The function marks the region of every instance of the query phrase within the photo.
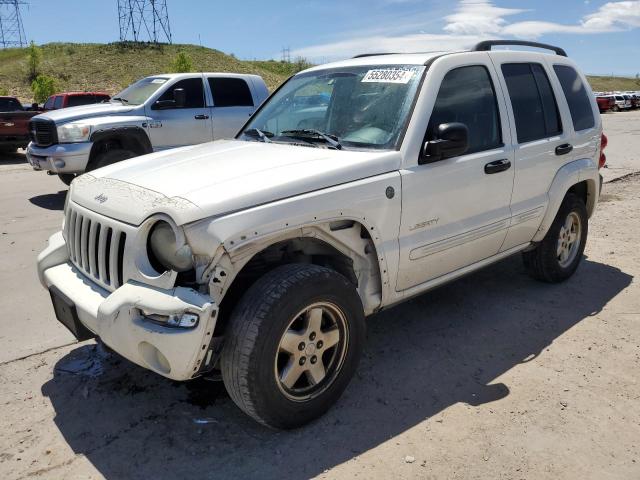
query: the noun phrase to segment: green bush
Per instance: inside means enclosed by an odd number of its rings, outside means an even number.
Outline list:
[[[171,66],[171,73],[188,73],[193,71],[193,64],[191,58],[184,52],[179,52],[175,58]]]
[[[0,88],[0,96],[6,96],[8,95],[8,91],[5,88],[1,87]]]
[[[33,81],[31,85],[31,88],[33,92],[35,102],[42,103],[46,101],[48,97],[54,94],[56,90],[56,83],[54,78],[43,74],[39,74]]]
[[[40,66],[42,59],[42,52],[40,48],[32,41],[31,42],[27,50],[27,57],[28,79],[30,81],[34,81],[40,72]]]

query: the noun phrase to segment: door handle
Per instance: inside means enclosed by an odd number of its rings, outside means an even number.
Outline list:
[[[569,153],[573,150],[573,146],[572,145],[567,143],[568,144],[563,144],[556,147],[555,152],[556,155],[561,156],[559,155],[564,155]]]
[[[483,171],[487,174],[493,174],[508,170],[511,166],[511,162],[505,158],[500,160],[494,161],[486,164]]]
[[[209,115],[203,114],[198,114],[197,116],[196,114],[194,118],[198,120],[206,120],[210,118]]]

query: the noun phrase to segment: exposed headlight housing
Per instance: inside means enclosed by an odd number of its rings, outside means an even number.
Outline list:
[[[88,141],[92,131],[91,126],[89,125],[78,123],[68,123],[57,127],[58,142],[63,143],[75,143]]]
[[[193,269],[193,261],[191,248],[186,244],[178,245],[177,238],[173,227],[167,221],[159,220],[151,228],[148,238],[147,247],[149,259],[152,266],[156,271],[161,272],[168,270],[173,270],[177,272],[184,272]]]

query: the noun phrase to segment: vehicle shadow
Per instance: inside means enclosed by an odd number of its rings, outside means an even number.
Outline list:
[[[56,412],[55,423],[74,452],[85,456],[106,479],[135,478],[200,478],[211,475],[220,478],[280,478],[299,479],[312,477],[384,443],[458,402],[479,405],[505,398],[513,387],[494,380],[517,365],[533,360],[568,329],[591,318],[631,283],[633,277],[616,268],[585,259],[574,277],[562,285],[546,285],[529,279],[516,256],[368,319],[368,342],[357,374],[338,404],[325,416],[302,429],[286,432],[273,431],[260,426],[235,407],[219,382],[174,383],[159,377],[114,356],[104,358],[94,344],[81,345],[57,363],[53,378],[42,387],[43,394],[50,399]]]
[[[0,149],[0,165],[9,165],[27,163],[26,154],[21,151],[15,152],[4,152]]]
[[[62,190],[55,193],[45,194],[39,195],[29,198],[29,202],[41,208],[52,210],[58,210],[60,211],[64,209],[64,205],[67,193],[67,190]]]

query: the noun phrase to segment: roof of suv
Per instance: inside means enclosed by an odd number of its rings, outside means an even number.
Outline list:
[[[520,46],[538,48],[552,51],[554,55],[567,57],[566,52],[561,48],[546,44],[535,42],[512,40],[489,40],[480,42],[470,50],[462,51],[441,51],[414,53],[376,53],[359,55],[349,59],[313,67],[304,71],[311,71],[332,68],[351,66],[392,65],[425,65],[440,56],[454,54],[470,54],[491,51],[493,46]],[[536,51],[506,50],[499,50],[500,54],[527,53],[533,56],[548,55]]]

